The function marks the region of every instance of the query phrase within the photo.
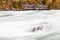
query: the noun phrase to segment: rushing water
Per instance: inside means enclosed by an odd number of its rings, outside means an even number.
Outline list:
[[[59,33],[60,29],[60,20],[59,16],[60,18],[59,14],[60,16],[59,12],[60,14],[59,10],[53,10],[55,11],[51,10],[49,11],[23,11],[25,12],[21,11],[1,11],[0,14],[0,40],[60,40],[60,31]],[[33,28],[35,28],[34,31],[33,30],[32,32]],[[38,28],[37,27],[39,27],[39,31]]]

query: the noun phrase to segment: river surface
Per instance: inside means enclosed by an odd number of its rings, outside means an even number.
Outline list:
[[[50,10],[48,11],[48,10],[38,11],[37,9],[36,11],[2,11],[0,12],[0,40],[60,40],[60,11],[59,10]],[[38,30],[38,29],[40,29]],[[38,28],[39,27],[39,28]],[[35,29],[34,28],[35,28]],[[33,30],[34,29],[34,30]]]

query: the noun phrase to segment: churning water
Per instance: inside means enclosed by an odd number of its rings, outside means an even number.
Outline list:
[[[60,40],[60,14],[59,10],[54,10],[46,11],[48,10],[44,11],[46,10],[41,11],[35,10],[37,11],[1,11],[0,14],[0,40]]]

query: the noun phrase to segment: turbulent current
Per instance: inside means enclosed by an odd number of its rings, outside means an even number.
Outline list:
[[[60,11],[58,10],[51,10],[47,11],[47,10],[40,11],[36,10],[37,11],[1,11],[0,14],[0,40],[60,40]]]

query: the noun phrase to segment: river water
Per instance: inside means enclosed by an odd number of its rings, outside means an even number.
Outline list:
[[[0,40],[60,40],[60,11],[59,10],[50,10],[48,11],[48,10],[38,11],[37,9],[36,11],[2,11],[0,12]],[[37,28],[38,28],[38,27],[41,28],[38,30]],[[34,29],[34,31],[32,31]],[[35,28],[35,29],[34,28]]]

